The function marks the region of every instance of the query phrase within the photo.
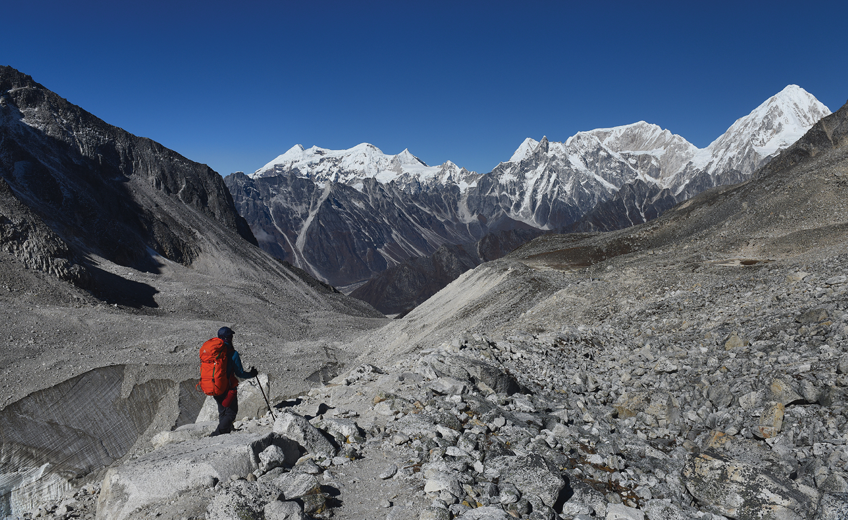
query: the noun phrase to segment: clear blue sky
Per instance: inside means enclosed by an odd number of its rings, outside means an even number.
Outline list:
[[[15,67],[62,96],[112,124],[154,140],[225,175],[237,170],[252,172],[297,143],[341,150],[366,141],[393,155],[406,148],[432,166],[448,160],[483,173],[509,158],[525,137],[563,141],[578,131],[646,120],[681,135],[700,148],[708,145],[735,121],[790,83],[799,84],[834,111],[848,100],[848,56],[844,31],[848,1],[573,2],[373,1],[224,2],[220,1],[26,1],[4,3],[0,33],[0,63]]]

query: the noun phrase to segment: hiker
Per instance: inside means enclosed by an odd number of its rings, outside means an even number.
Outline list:
[[[233,347],[233,341],[234,331],[228,327],[222,327],[218,332],[218,338],[223,341],[226,352],[226,362],[227,390],[213,397],[217,404],[219,417],[219,423],[216,429],[211,433],[211,437],[231,432],[238,410],[237,394],[238,378],[246,379],[256,377],[258,372],[255,367],[246,372],[242,365],[239,354]]]

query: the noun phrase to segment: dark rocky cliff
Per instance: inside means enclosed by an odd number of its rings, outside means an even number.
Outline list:
[[[170,207],[175,203],[214,220],[253,244],[257,243],[245,220],[238,214],[222,178],[207,166],[193,162],[149,139],[135,136],[103,121],[59,96],[11,67],[0,67],[0,175],[3,181],[0,205],[4,212],[2,248],[22,258],[21,251],[26,249],[30,257],[43,257],[42,264],[55,255],[46,244],[50,241],[59,243],[67,262],[77,268],[54,270],[54,274],[77,283],[84,283],[84,256],[93,253],[118,264],[147,269],[151,250],[161,256],[189,266],[198,254],[197,236],[202,230],[192,228]],[[26,207],[12,216],[12,207]],[[24,227],[29,230],[26,240],[21,237]],[[27,212],[25,226],[21,211]],[[40,263],[30,261],[28,265],[37,267]]]

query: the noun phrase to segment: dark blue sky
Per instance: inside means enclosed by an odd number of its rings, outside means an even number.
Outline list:
[[[481,173],[508,159],[525,137],[563,141],[578,131],[644,120],[675,132],[703,148],[735,122],[790,83],[799,84],[834,111],[848,100],[848,62],[844,32],[848,2],[739,2],[550,2],[402,1],[198,2],[30,1],[4,4],[0,34],[0,62],[17,68],[60,95],[116,126],[155,140],[193,160],[206,163],[223,175],[240,169],[250,173],[297,143],[341,150],[366,141],[393,155],[406,148],[432,166],[449,160]]]

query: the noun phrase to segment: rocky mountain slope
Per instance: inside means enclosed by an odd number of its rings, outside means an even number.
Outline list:
[[[540,235],[541,231],[528,227],[488,234],[471,246],[458,245],[454,246],[442,246],[429,257],[413,257],[389,268],[351,292],[350,296],[366,302],[387,315],[403,315],[426,300],[466,271],[484,262],[497,259],[509,253],[532,238]]]
[[[121,265],[144,267],[150,256],[148,250],[185,265],[190,265],[198,253],[190,229],[167,210],[156,205],[159,199],[172,195],[191,210],[214,219],[252,243],[256,243],[246,223],[234,209],[232,200],[219,176],[206,166],[193,163],[150,140],[137,137],[105,123],[34,82],[31,78],[4,66],[0,71],[0,126],[3,145],[1,156],[4,181],[13,194],[60,235],[74,235],[80,249],[91,251]]]
[[[41,509],[63,512],[69,507],[104,517],[221,518],[554,519],[743,519],[766,518],[834,520],[848,515],[848,406],[848,205],[848,105],[816,124],[805,136],[745,183],[706,191],[650,222],[615,232],[540,236],[504,258],[471,269],[407,315],[339,347],[360,354],[357,362],[329,383],[278,404],[275,417],[244,418],[238,433],[213,442],[202,437],[209,427],[197,423],[159,434],[151,445],[139,447],[136,458],[113,466],[100,483]]]
[[[304,391],[331,373],[352,354],[338,351],[336,342],[383,323],[386,318],[362,302],[348,298],[261,251],[218,174],[150,141],[107,124],[15,70],[0,67],[0,310],[5,346],[0,352],[0,375],[3,391],[0,410],[0,516],[27,511],[45,499],[99,478],[98,471],[127,455],[161,429],[195,420],[204,401],[194,388],[198,368],[197,347],[224,324],[234,327],[243,358],[271,375],[272,399]]]
[[[409,258],[427,257],[444,245],[460,245],[467,249],[485,235],[520,229],[593,231],[618,229],[653,219],[671,206],[708,188],[743,181],[830,111],[802,88],[790,85],[734,124],[703,151],[677,135],[645,122],[578,133],[562,143],[526,139],[509,160],[485,175],[467,171],[449,162],[433,168],[406,151],[392,157],[365,143],[349,150],[294,147],[251,175],[233,174],[225,179],[239,209],[259,239],[261,247],[349,293],[368,280]],[[371,290],[371,302],[398,298],[387,293],[379,296]],[[375,280],[372,286],[390,287],[393,274],[387,280]],[[409,273],[415,263],[432,264],[432,260],[408,263],[403,269]],[[394,285],[389,292],[398,293],[401,287]],[[410,293],[406,307],[416,298]]]

